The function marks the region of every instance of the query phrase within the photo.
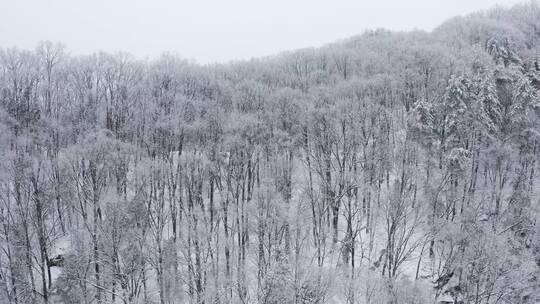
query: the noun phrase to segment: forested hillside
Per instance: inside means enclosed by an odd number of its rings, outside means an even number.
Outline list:
[[[31,303],[279,303],[400,303],[540,303],[540,4],[532,2],[507,9],[499,8],[447,21],[432,32],[391,32],[379,29],[316,49],[304,49],[248,61],[203,66],[169,55],[141,61],[126,54],[71,55],[61,44],[43,42],[34,50],[0,49],[0,303],[18,304]]]

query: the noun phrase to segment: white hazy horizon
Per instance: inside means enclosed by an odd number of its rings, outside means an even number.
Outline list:
[[[0,21],[0,48],[14,47],[33,49],[39,41],[47,40],[64,43],[70,53],[76,55],[101,51],[114,52],[121,51],[131,53],[137,58],[156,57],[165,52],[172,52],[202,64],[247,59],[275,54],[284,51],[307,47],[316,47],[359,34],[368,29],[385,28],[391,30],[406,31],[416,29],[430,31],[449,18],[491,8],[497,5],[506,7],[525,1],[515,0],[412,0],[407,1],[387,0],[368,1],[364,0],[274,0],[270,1],[248,0],[199,0],[191,1],[147,0],[95,0],[91,1],[63,0],[42,1],[38,0],[0,0],[0,9],[4,13]]]

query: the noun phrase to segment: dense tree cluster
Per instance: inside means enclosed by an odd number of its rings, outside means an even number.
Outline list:
[[[247,62],[201,66],[167,55],[143,62],[124,54],[69,55],[63,46],[45,41],[34,50],[0,49],[0,303],[351,303],[537,303],[540,299],[540,151],[540,6],[533,2],[508,9],[498,9],[450,20],[432,32],[398,33],[378,30],[317,49],[305,49]]]

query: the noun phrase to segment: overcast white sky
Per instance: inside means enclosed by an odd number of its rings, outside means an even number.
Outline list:
[[[201,63],[222,62],[274,54],[281,51],[320,45],[358,34],[367,29],[384,28],[395,30],[423,29],[430,30],[451,17],[493,7],[498,4],[508,6],[522,1],[514,0],[312,0],[129,0],[0,0],[0,47],[34,48],[39,40],[47,40],[63,42],[72,54],[84,54],[96,51],[126,51],[140,58],[157,56],[165,51],[175,52],[184,58],[193,59]]]

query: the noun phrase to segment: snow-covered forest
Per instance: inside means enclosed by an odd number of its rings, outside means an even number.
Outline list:
[[[499,8],[449,20],[431,32],[395,32],[376,30],[322,47],[297,50],[264,58],[221,64],[199,65],[170,54],[142,61],[124,53],[74,56],[61,43],[43,42],[33,50],[0,48],[0,304],[51,303],[198,303],[297,303],[397,304],[406,303],[540,303],[540,4],[533,2],[508,8]]]

